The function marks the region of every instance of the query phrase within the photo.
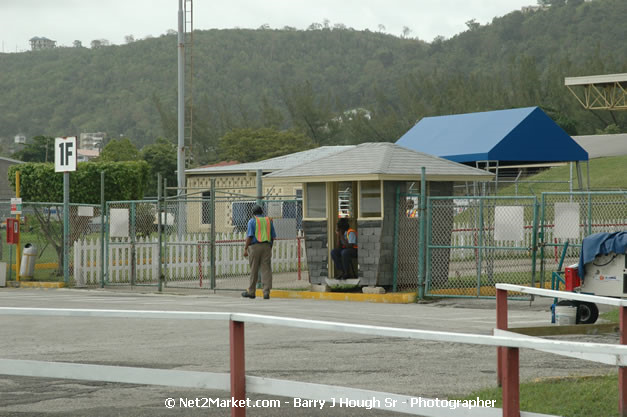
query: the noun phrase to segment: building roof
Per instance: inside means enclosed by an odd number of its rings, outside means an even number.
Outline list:
[[[432,181],[483,181],[492,179],[493,175],[485,171],[467,166],[431,155],[415,151],[387,142],[364,143],[322,158],[265,175],[264,179],[288,180],[292,182],[311,182],[357,180],[415,180],[421,176],[421,166],[426,168],[426,179]]]
[[[229,161],[222,161],[214,164],[206,165],[198,168],[208,168],[221,167],[234,165],[239,164],[239,161],[233,160]]]
[[[506,162],[560,162],[588,160],[588,153],[538,107],[523,108],[423,118],[397,141],[396,144],[415,150],[439,156],[453,161],[465,163],[489,160],[496,160]]]
[[[260,169],[265,173],[292,167],[300,164],[319,159],[354,147],[353,145],[346,146],[324,146],[260,161],[254,162],[244,163],[226,166],[206,167],[185,170],[186,174],[197,175],[215,174],[255,172]]]
[[[597,84],[602,85],[606,84],[623,83],[627,83],[627,73],[620,74],[609,74],[592,76],[570,77],[565,77],[565,86],[577,86],[593,84]]]
[[[612,134],[610,135],[599,135],[577,136],[573,136],[573,140],[579,144],[583,148],[587,151],[590,158],[627,155],[627,134]]]
[[[0,157],[0,160],[5,161],[16,164],[20,164],[25,162],[18,160],[5,157]]]

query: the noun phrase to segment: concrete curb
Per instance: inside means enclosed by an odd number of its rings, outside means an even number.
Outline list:
[[[66,283],[60,282],[48,282],[26,281],[7,281],[7,287],[20,288],[38,288],[51,289],[64,288]]]
[[[381,303],[404,304],[415,303],[417,297],[415,293],[399,293],[377,294],[350,293],[330,292],[297,291],[281,290],[271,290],[271,298],[304,299],[317,299],[324,300],[345,301],[368,302]],[[256,297],[263,297],[263,293],[261,289],[256,290]]]

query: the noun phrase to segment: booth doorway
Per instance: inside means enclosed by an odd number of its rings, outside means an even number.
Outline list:
[[[358,204],[358,183],[355,181],[334,182],[330,188],[331,194],[328,200],[330,204],[328,228],[328,234],[329,250],[328,263],[329,278],[336,278],[342,272],[335,269],[335,265],[331,257],[331,250],[335,249],[338,245],[338,240],[336,236],[337,224],[338,219],[343,218],[347,218],[351,228],[357,230]]]

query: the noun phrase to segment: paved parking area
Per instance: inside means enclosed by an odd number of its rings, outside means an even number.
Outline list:
[[[418,396],[444,398],[449,395],[458,395],[495,384],[495,349],[478,346],[407,340],[250,324],[246,326],[246,367],[248,375],[351,387]],[[0,315],[0,358],[27,359],[217,372],[229,372],[227,322],[132,319],[19,317]],[[495,324],[494,302],[490,300],[448,300],[430,304],[381,304],[311,300],[273,299],[241,299],[236,292],[176,294],[153,294],[150,289],[127,290],[76,290],[0,289],[0,306],[33,307],[245,312],[281,316],[407,328],[489,334]],[[0,376],[0,416],[117,416],[230,415],[229,409],[165,408],[166,398],[226,398],[229,393],[162,387],[36,378]],[[614,368],[524,349],[521,353],[521,379],[578,374],[598,374],[611,372]],[[248,416],[336,415],[341,416],[382,416],[398,414],[376,410],[354,409],[318,410],[294,407],[290,399],[282,398],[283,407],[249,409]],[[540,302],[510,302],[510,326],[529,326],[549,323],[548,300]],[[577,338],[616,344],[616,335]],[[269,397],[250,395],[251,399]]]

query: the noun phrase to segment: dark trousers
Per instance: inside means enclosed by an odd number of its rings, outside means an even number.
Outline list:
[[[344,276],[349,276],[353,274],[352,260],[358,256],[358,251],[354,248],[336,248],[331,251],[331,256],[334,262],[337,269],[342,269]]]
[[[264,294],[269,293],[272,287],[272,268],[271,264],[272,252],[272,245],[266,242],[254,244],[249,246],[249,256],[250,274],[248,294],[255,294],[259,271],[261,274],[261,278],[263,286],[263,290]]]

